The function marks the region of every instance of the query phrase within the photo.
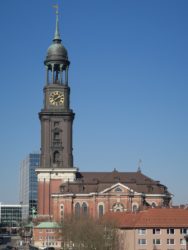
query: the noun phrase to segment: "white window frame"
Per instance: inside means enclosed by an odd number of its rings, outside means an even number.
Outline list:
[[[162,239],[157,238],[153,239],[153,245],[161,245],[161,240]],[[159,241],[159,243],[156,242]]]
[[[144,228],[140,228],[139,230],[138,228],[138,235],[146,235],[147,231],[148,230]]]
[[[140,239],[138,239],[138,245],[147,245],[147,240],[144,238]],[[144,240],[145,243],[143,243]]]
[[[161,229],[159,228],[153,228],[153,234],[156,235],[160,235],[161,233]]]
[[[170,235],[175,235],[175,229],[173,228],[168,228],[167,230],[167,234]],[[171,233],[171,230],[173,230],[173,233]]]
[[[89,207],[88,202],[84,201],[83,200],[81,207],[80,206],[81,211],[80,215],[83,216],[81,215],[88,216],[89,214]],[[86,207],[87,208],[87,212],[85,213],[86,212],[82,209]],[[85,207],[82,205],[87,205]]]
[[[188,234],[188,228],[181,228],[180,230],[180,234],[185,234],[183,235]],[[184,231],[185,231],[185,232],[184,233]]]
[[[180,245],[184,245],[185,247],[186,243],[186,240],[181,238],[180,241]]]
[[[175,239],[173,238],[169,238],[171,239],[167,239],[167,245],[175,245]],[[173,240],[173,243],[170,242]]]
[[[132,203],[132,208],[132,212],[135,212],[139,210],[139,206],[138,203]],[[137,207],[135,211],[133,209],[135,207]]]
[[[103,202],[99,202],[97,206],[98,217],[99,219],[99,206],[103,206],[103,216],[105,213],[105,206]]]
[[[74,212],[75,216],[76,216],[80,217],[82,213],[82,207],[80,202],[78,201],[76,201],[74,205]],[[79,214],[75,214],[77,213],[76,209],[76,205],[79,204]]]

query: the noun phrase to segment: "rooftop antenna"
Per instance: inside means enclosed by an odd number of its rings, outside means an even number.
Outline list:
[[[140,158],[138,162],[138,167],[137,172],[141,173],[142,160]]]

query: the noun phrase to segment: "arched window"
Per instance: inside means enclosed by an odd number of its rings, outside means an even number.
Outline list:
[[[60,138],[60,133],[56,131],[55,133],[54,131],[54,140],[59,140]]]
[[[53,155],[53,163],[58,163],[59,161],[59,152],[57,151],[55,151]]]
[[[64,217],[64,206],[62,205],[60,205],[60,217],[62,221]]]
[[[86,203],[84,202],[82,205],[82,213],[85,217],[88,213],[88,208]]]
[[[157,205],[155,202],[152,202],[151,205],[154,209]]]
[[[133,212],[137,212],[138,210],[138,204],[134,204],[133,202],[132,206],[132,210]]]
[[[77,203],[75,205],[75,216],[78,217],[80,216],[80,205],[81,204]]]
[[[104,205],[100,204],[98,207],[98,216],[101,217],[103,216],[104,212]]]

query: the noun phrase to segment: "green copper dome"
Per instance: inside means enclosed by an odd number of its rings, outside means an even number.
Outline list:
[[[66,49],[61,42],[60,34],[59,30],[59,26],[58,11],[56,13],[56,24],[54,37],[53,42],[48,49],[47,52],[46,60],[43,62],[47,65],[52,63],[53,64],[60,64],[69,65],[68,56],[67,50]]]
[[[67,51],[63,45],[62,46],[61,42],[54,42],[48,49],[46,58],[46,62],[53,61],[64,61],[68,60],[68,55]]]

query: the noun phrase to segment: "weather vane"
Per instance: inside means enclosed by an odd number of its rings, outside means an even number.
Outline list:
[[[53,7],[54,8],[56,9],[56,15],[60,14],[59,13],[59,5],[58,4],[54,4]]]
[[[56,26],[54,39],[57,40],[61,40],[59,30],[59,5],[57,0],[56,4],[55,4],[51,7],[55,8],[56,12]]]

